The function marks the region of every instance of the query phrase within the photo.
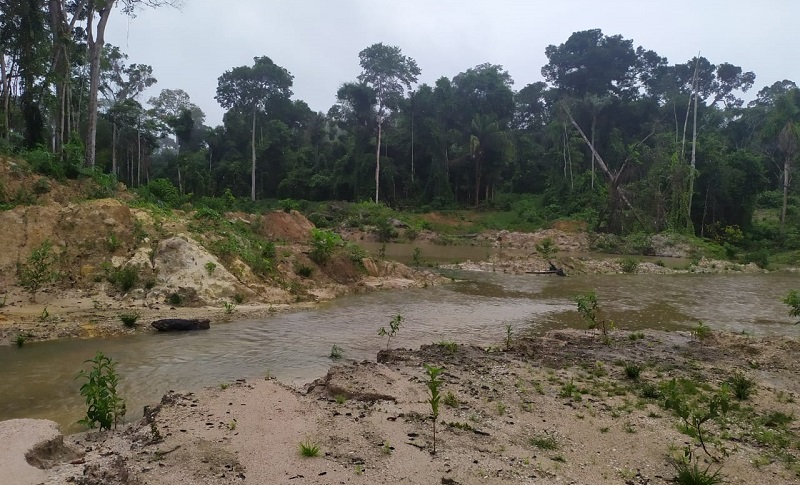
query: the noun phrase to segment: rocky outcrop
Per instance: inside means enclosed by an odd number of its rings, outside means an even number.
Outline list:
[[[160,332],[183,331],[206,330],[210,329],[210,320],[206,319],[192,319],[170,318],[157,320],[151,323],[151,326]]]

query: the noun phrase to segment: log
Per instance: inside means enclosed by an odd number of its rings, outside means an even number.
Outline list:
[[[181,331],[208,330],[210,327],[210,320],[206,319],[192,319],[170,318],[168,319],[162,319],[151,322],[151,326],[160,332]]]

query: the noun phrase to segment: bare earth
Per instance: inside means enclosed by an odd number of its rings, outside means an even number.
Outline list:
[[[141,420],[115,432],[74,435],[66,440],[86,456],[48,469],[45,483],[114,484],[278,484],[407,483],[666,484],[676,475],[671,459],[690,449],[701,468],[720,469],[728,484],[792,484],[800,479],[800,427],[797,421],[800,363],[800,343],[790,339],[715,334],[700,341],[687,334],[648,332],[633,341],[626,332],[616,331],[607,346],[596,333],[560,331],[545,336],[512,340],[510,349],[430,345],[417,350],[381,351],[377,362],[346,362],[332,367],[326,377],[299,391],[270,379],[244,380],[195,393],[171,392]],[[664,406],[666,387],[672,378],[695,384],[701,404],[738,371],[757,382],[755,392],[744,402],[731,397],[731,410],[723,417],[709,421],[702,429],[709,454],[703,452],[698,440],[681,431],[682,420]],[[432,421],[423,363],[443,367],[436,450],[433,455]],[[319,457],[305,458],[298,451],[301,441],[320,447]],[[637,363],[642,369],[638,381],[626,377],[624,363]]]

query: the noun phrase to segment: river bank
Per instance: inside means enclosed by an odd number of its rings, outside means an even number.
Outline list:
[[[484,348],[445,342],[412,350],[380,351],[377,362],[348,362],[333,366],[325,376],[299,391],[270,379],[240,380],[197,392],[171,392],[142,419],[117,431],[67,436],[68,446],[84,456],[46,469],[47,483],[115,484],[232,483],[520,483],[667,484],[675,475],[674,461],[688,450],[701,469],[720,470],[730,484],[795,483],[800,475],[800,428],[796,418],[800,346],[795,339],[780,337],[759,338],[716,332],[706,335],[677,332],[612,332],[606,341],[594,332],[557,331],[538,337],[515,338]],[[709,400],[723,395],[730,408],[701,426],[708,454],[702,450],[696,432],[679,416],[681,405],[700,415],[707,410]],[[424,363],[443,368],[435,456]],[[319,457],[301,457],[300,442],[319,447]],[[744,401],[735,398],[742,379],[753,384]]]

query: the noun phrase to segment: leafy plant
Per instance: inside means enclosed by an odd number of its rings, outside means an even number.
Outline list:
[[[558,444],[554,436],[546,432],[533,435],[529,440],[529,444],[539,449],[544,450],[554,450],[558,448]]]
[[[701,469],[699,465],[699,460],[694,457],[691,449],[685,448],[683,457],[673,459],[672,464],[676,472],[676,475],[673,481],[679,485],[714,485],[724,483],[724,477],[721,473],[721,467],[710,473],[711,464]]]
[[[22,348],[26,343],[28,339],[25,335],[21,334],[17,334],[14,341],[15,345],[19,348]]]
[[[393,317],[389,324],[389,330],[387,331],[384,326],[380,328],[378,334],[381,336],[387,336],[387,349],[388,351],[391,338],[395,337],[399,331],[403,319],[402,315],[398,314]]]
[[[452,408],[456,408],[459,406],[459,402],[455,395],[451,392],[453,391],[448,391],[448,392],[444,397],[442,401],[445,405]]]
[[[107,278],[120,292],[125,293],[134,288],[138,282],[139,278],[139,269],[135,266],[123,266],[125,267],[113,268],[107,276]]]
[[[789,315],[796,318],[800,317],[800,293],[796,290],[791,290],[782,301],[785,305],[789,306]],[[796,324],[800,324],[800,320],[794,323]]]
[[[620,260],[620,267],[624,273],[634,273],[637,271],[639,263],[636,259],[630,258],[624,258]]]
[[[217,266],[213,261],[208,261],[204,266],[208,275],[211,276],[214,272]]]
[[[436,425],[439,414],[439,409],[440,395],[439,388],[443,382],[438,377],[442,370],[441,368],[426,364],[424,365],[428,378],[426,384],[429,394],[427,401],[431,407],[431,415],[433,422],[433,447],[432,454],[436,454]]]
[[[299,444],[299,448],[301,456],[309,458],[318,456],[320,452],[320,447],[309,438],[307,438]]]
[[[308,278],[312,276],[314,270],[313,267],[306,265],[302,263],[296,262],[294,266],[295,273],[300,276],[304,278]]]
[[[505,326],[506,333],[505,342],[505,348],[507,351],[511,349],[513,331],[512,326],[510,323],[506,323]]]
[[[343,394],[336,394],[334,397],[335,402],[340,405],[344,404],[347,400],[347,396]]]
[[[694,432],[704,452],[711,458],[717,462],[716,457],[709,452],[706,445],[703,426],[710,420],[726,415],[730,408],[730,400],[725,386],[718,393],[701,402],[692,402],[687,396],[685,382],[680,383],[674,378],[665,384],[663,390],[664,398],[663,407],[671,410],[682,419],[686,426]]]
[[[223,301],[223,306],[225,313],[226,314],[230,315],[234,312],[236,307],[236,303],[227,301]]]
[[[541,258],[546,260],[551,258],[558,250],[557,246],[551,238],[548,237],[535,244],[535,249]]]
[[[178,306],[182,304],[183,302],[183,296],[177,292],[173,292],[168,296],[167,300],[171,305]]]
[[[458,347],[457,343],[453,341],[443,341],[445,340],[438,342],[437,345],[442,349],[449,354],[453,354],[457,351]]]
[[[317,263],[322,264],[328,261],[336,248],[341,244],[341,237],[338,235],[328,230],[313,228],[311,230],[311,244],[312,248],[310,254],[311,259]]]
[[[125,327],[132,328],[136,326],[138,320],[142,315],[138,312],[131,312],[127,313],[123,313],[118,316]]]
[[[735,397],[739,400],[747,400],[750,396],[756,392],[756,388],[755,381],[749,378],[742,373],[738,372],[728,380],[731,389]]]
[[[705,325],[702,321],[699,321],[697,326],[692,332],[693,337],[698,340],[702,341],[706,339],[710,336],[712,332],[709,326]]]
[[[36,292],[46,284],[52,282],[58,275],[51,269],[55,263],[55,257],[52,244],[49,240],[45,240],[33,250],[24,263],[18,263],[17,268],[17,277],[19,285],[26,289],[31,294],[31,301],[35,301]]]
[[[419,247],[415,247],[412,254],[412,260],[415,267],[419,267],[421,263],[421,250]]]
[[[121,244],[117,237],[115,233],[110,233],[108,237],[107,237],[105,241],[106,247],[109,252],[113,253],[119,248]]]
[[[592,289],[591,291],[575,296],[574,299],[577,305],[577,309],[587,324],[587,325],[590,330],[600,327],[604,337],[607,337],[609,328],[613,328],[613,322],[608,323],[604,320],[598,320],[599,307],[596,292]]]
[[[86,416],[78,422],[91,429],[99,426],[101,430],[107,430],[116,425],[126,413],[125,402],[117,393],[118,377],[116,370],[117,363],[99,351],[95,357],[84,362],[93,364],[91,370],[81,370],[75,378],[87,380],[80,388],[81,395],[85,398],[87,409]]]
[[[641,367],[637,364],[633,363],[626,363],[624,367],[625,374],[627,378],[635,381],[639,379],[641,371]]]
[[[340,347],[334,344],[331,349],[329,356],[329,358],[336,360],[341,359],[343,355],[343,349]]]

